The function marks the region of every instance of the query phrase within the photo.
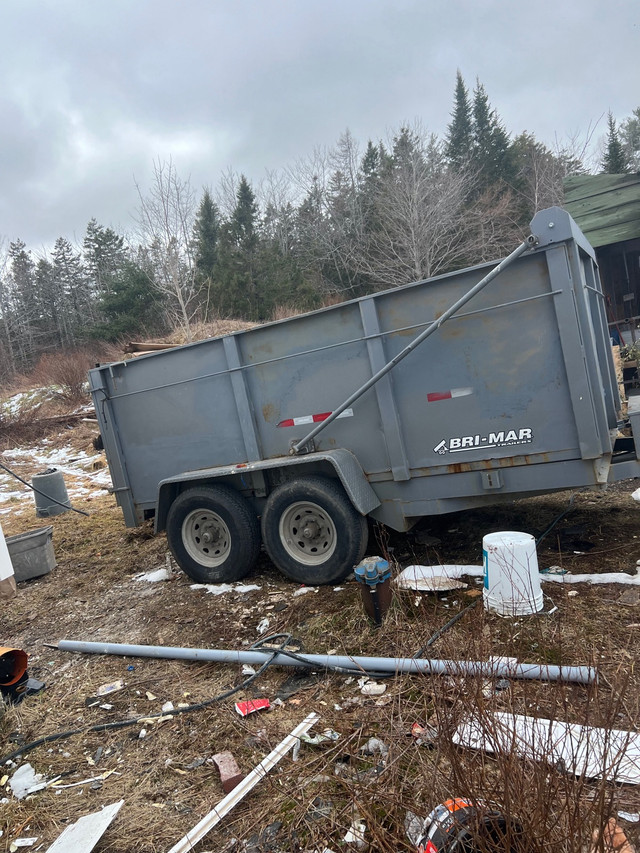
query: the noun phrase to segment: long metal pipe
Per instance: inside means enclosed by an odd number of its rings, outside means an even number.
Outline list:
[[[318,423],[306,436],[291,447],[289,454],[294,455],[300,452],[318,433],[324,429],[409,354],[488,284],[516,259],[526,251],[537,245],[538,240],[534,235],[530,236],[497,265],[472,288],[452,305],[436,320],[432,323],[398,354],[379,370],[363,385],[353,393],[342,403],[324,420]]]
[[[597,678],[595,669],[585,666],[565,666],[526,664],[498,660],[485,662],[408,658],[390,658],[317,654],[297,654],[297,658],[289,657],[285,651],[277,651],[272,664],[280,666],[310,666],[316,668],[341,668],[354,673],[379,672],[402,674],[456,675],[551,681],[562,681],[586,684],[595,682]],[[191,649],[187,648],[62,640],[57,643],[57,649],[72,652],[119,655],[126,656],[201,661],[219,663],[261,665],[265,660],[265,656],[275,653],[273,649],[255,650],[242,650]]]

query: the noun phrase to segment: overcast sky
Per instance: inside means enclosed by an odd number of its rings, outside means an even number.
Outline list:
[[[172,157],[178,173],[198,187],[215,185],[229,166],[256,182],[266,173],[311,154],[314,147],[332,145],[347,127],[361,143],[386,137],[389,130],[419,118],[429,130],[443,135],[449,120],[457,67],[471,90],[477,77],[512,135],[528,129],[546,143],[580,133],[583,138],[597,122],[596,138],[605,132],[608,109],[621,121],[640,105],[640,2],[634,0],[335,0],[45,0],[1,0],[0,17],[0,239],[22,239],[36,252],[60,236],[81,242],[90,217],[121,232],[130,230],[137,202],[134,177],[144,189],[150,182],[153,160]]]

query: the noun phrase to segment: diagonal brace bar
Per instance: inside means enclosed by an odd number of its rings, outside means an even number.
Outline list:
[[[459,299],[436,320],[432,323],[388,363],[379,370],[364,384],[335,409],[330,416],[316,425],[307,436],[293,445],[290,450],[290,455],[297,455],[320,432],[325,428],[408,355],[496,277],[509,265],[526,251],[538,244],[538,238],[531,234],[510,254],[505,258],[470,290]]]

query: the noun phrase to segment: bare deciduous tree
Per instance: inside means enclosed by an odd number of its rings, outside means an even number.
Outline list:
[[[299,261],[306,274],[319,281],[320,287],[325,290],[356,295],[362,284],[362,271],[358,263],[363,251],[364,218],[361,202],[358,146],[348,129],[332,149],[316,148],[310,158],[298,161],[289,171],[289,177],[301,195],[298,213]]]
[[[262,232],[267,239],[275,242],[283,255],[291,252],[294,236],[295,193],[286,173],[281,171],[267,171],[265,176],[260,183],[256,194],[259,207],[263,212],[262,221]]]
[[[172,325],[182,328],[187,341],[192,341],[191,324],[200,309],[197,298],[196,267],[192,237],[196,211],[196,197],[189,180],[180,178],[171,159],[167,161],[153,161],[153,180],[149,192],[145,195],[136,181],[140,205],[137,212],[139,236],[143,245],[147,246],[147,257],[150,265],[153,284],[166,299]]]
[[[396,286],[435,275],[454,266],[469,254],[467,221],[465,207],[472,179],[471,175],[447,166],[440,143],[417,125],[410,129],[404,128],[395,138],[392,161],[382,170],[376,212],[376,228],[370,235],[360,259],[361,268],[382,286]]]

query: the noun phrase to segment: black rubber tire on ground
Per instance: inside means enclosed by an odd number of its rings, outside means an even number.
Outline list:
[[[292,580],[309,585],[319,585],[339,582],[359,563],[365,552],[368,536],[368,520],[355,509],[338,481],[320,476],[308,476],[283,483],[270,494],[264,509],[261,522],[263,542],[271,559],[283,575]]]
[[[249,503],[232,488],[224,485],[216,485],[191,488],[180,493],[170,507],[167,518],[166,531],[170,549],[177,563],[190,578],[198,583],[215,583],[236,581],[246,576],[256,564],[260,548],[260,535],[259,522]]]

